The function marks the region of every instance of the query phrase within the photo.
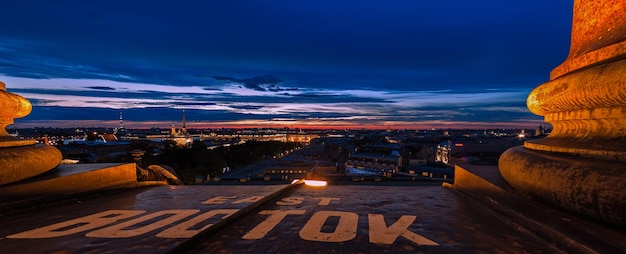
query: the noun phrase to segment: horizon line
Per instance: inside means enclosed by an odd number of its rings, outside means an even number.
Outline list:
[[[518,120],[505,122],[479,122],[457,121],[440,121],[390,122],[390,121],[366,123],[343,121],[336,121],[332,122],[324,121],[295,121],[290,123],[273,121],[259,120],[225,121],[189,121],[185,124],[187,129],[285,129],[336,130],[360,130],[364,129],[373,130],[415,130],[438,129],[533,129],[539,126],[546,126],[551,127],[550,124],[541,120],[529,119],[522,119]],[[105,121],[95,120],[53,120],[49,121],[43,120],[28,120],[26,121],[19,121],[8,126],[7,129],[43,128],[107,128],[114,129],[120,127],[119,120],[109,120]],[[124,129],[148,129],[153,128],[168,129],[174,127],[178,129],[182,127],[181,122],[159,121],[124,121]]]

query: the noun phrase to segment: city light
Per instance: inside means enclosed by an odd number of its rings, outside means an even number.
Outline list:
[[[310,186],[318,187],[322,187],[327,186],[327,182],[326,181],[318,180],[304,180],[305,185]]]

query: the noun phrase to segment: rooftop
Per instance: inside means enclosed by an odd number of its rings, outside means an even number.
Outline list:
[[[504,185],[496,167],[491,166],[473,166],[468,170],[457,166],[454,185],[434,186],[404,186],[389,184],[331,185],[324,187],[313,187],[302,184],[254,185],[156,186],[105,191],[62,198],[53,203],[33,200],[24,203],[17,209],[3,209],[0,243],[5,251],[13,253],[38,253],[61,252],[73,253],[166,252],[209,252],[240,253],[265,252],[308,253],[331,252],[456,253],[461,252],[516,253],[539,252],[586,252],[591,251],[615,253],[625,252],[624,231],[549,207],[538,202],[521,197]]]

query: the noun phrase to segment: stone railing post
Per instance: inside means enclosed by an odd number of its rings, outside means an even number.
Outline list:
[[[33,140],[24,140],[13,137],[8,134],[5,127],[13,123],[14,118],[20,118],[29,114],[32,109],[31,103],[23,97],[6,91],[6,87],[4,83],[0,82],[0,185],[25,179],[42,173],[54,168],[60,163],[62,156],[59,150],[51,146],[42,144],[38,144]]]
[[[531,112],[542,116],[554,127],[548,138],[526,141],[523,146],[507,150],[499,160],[500,172],[507,182],[516,189],[571,211],[620,225],[626,225],[626,149],[626,0],[575,0],[570,51],[568,58],[551,72],[550,80],[533,90],[528,97],[527,104]]]

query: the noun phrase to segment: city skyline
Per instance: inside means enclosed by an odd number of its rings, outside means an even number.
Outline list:
[[[74,1],[52,4],[44,1],[38,4],[9,3],[0,22],[0,81],[5,82],[9,91],[27,97],[34,106],[33,112],[10,127],[50,126],[55,127],[93,126],[114,127],[119,124],[118,114],[123,111],[126,128],[167,127],[180,122],[181,112],[185,108],[189,128],[269,127],[357,129],[494,128],[533,128],[543,123],[542,118],[529,112],[525,104],[526,97],[533,88],[548,80],[549,72],[567,57],[572,3],[529,1],[522,3],[443,1],[435,3],[417,3],[409,0],[386,3],[317,1],[296,3],[287,1],[242,2],[130,3],[121,2],[89,3]]]

